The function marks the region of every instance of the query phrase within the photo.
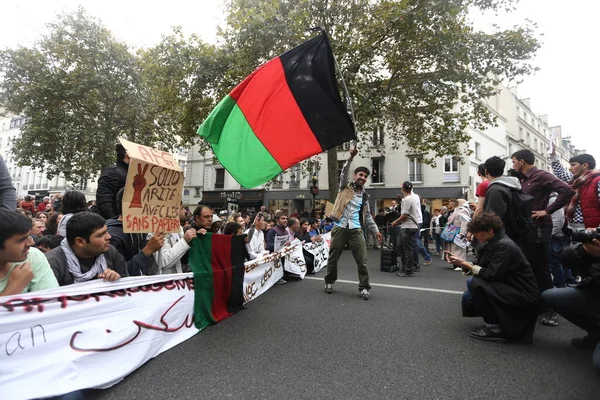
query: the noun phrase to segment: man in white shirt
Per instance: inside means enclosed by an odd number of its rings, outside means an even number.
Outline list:
[[[402,190],[403,199],[401,205],[401,214],[399,218],[392,222],[392,226],[396,226],[401,223],[401,232],[400,237],[402,252],[401,251],[402,267],[401,271],[396,274],[401,277],[413,277],[415,261],[414,257],[415,237],[419,229],[419,219],[422,222],[420,203],[419,197],[412,192],[413,184],[407,181],[403,183]]]

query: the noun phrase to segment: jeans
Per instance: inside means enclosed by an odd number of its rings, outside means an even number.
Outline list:
[[[557,237],[553,236],[550,245],[550,251],[548,257],[548,261],[551,273],[552,273],[554,286],[558,288],[563,288],[567,285],[565,284],[574,282],[574,278],[570,269],[562,266],[560,260],[560,256],[565,246],[568,245],[568,239],[564,237]]]
[[[332,231],[332,237],[327,265],[327,273],[324,280],[328,284],[333,284],[337,279],[337,264],[346,244],[347,243],[357,264],[359,280],[359,290],[371,288],[369,281],[369,274],[367,262],[367,253],[366,244],[362,229],[356,229],[342,228],[335,226]]]
[[[441,234],[433,233],[433,236],[435,241],[436,251],[437,253],[441,253],[442,251],[442,245]]]
[[[419,258],[414,259],[416,254],[415,247],[416,243],[415,241],[415,237],[418,232],[418,228],[404,228],[400,230],[401,251],[402,267],[401,271],[411,275],[414,271],[414,268]]]
[[[431,261],[431,257],[428,251],[424,246],[423,242],[421,240],[421,236],[420,229],[418,229],[415,235],[414,241],[415,239],[415,241],[413,249],[415,266],[419,264],[419,259],[418,254],[421,254],[425,260],[427,262]]]
[[[538,285],[540,293],[544,292],[546,290],[553,288],[553,284],[548,261],[548,255],[550,251],[550,246],[552,225],[540,225],[534,224],[534,228],[538,228],[538,233],[534,232],[523,241],[522,249],[525,256],[530,264]]]
[[[586,290],[567,287],[565,288],[554,288],[543,292],[541,296],[543,304],[549,308],[552,309],[577,326],[593,334],[600,334],[600,295],[594,293]]]

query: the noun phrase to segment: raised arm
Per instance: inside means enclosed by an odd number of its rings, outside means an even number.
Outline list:
[[[354,158],[358,152],[357,149],[351,149],[350,152],[350,156],[349,158],[344,165],[341,172],[340,177],[340,186],[339,184],[340,189],[344,188],[349,182],[349,174],[350,166]]]

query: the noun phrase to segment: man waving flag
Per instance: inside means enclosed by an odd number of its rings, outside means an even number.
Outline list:
[[[319,36],[309,40],[262,65],[235,88],[222,100],[198,129],[198,134],[210,143],[217,159],[243,187],[250,188],[261,185],[302,160],[356,138],[354,126],[342,102],[335,76],[335,65],[330,43],[323,31]]]

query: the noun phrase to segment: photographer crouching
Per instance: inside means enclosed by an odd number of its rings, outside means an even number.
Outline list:
[[[482,317],[485,323],[483,327],[470,332],[469,336],[476,339],[496,342],[519,341],[531,343],[539,308],[539,293],[537,283],[530,265],[520,248],[505,234],[502,220],[495,213],[480,213],[469,223],[468,230],[483,246],[478,252],[476,264],[472,264],[451,253],[448,258],[450,263],[462,268],[464,275],[474,275],[467,280],[467,291],[463,294],[462,305],[463,317]]]
[[[553,309],[569,321],[588,332],[587,336],[580,338],[575,338],[570,341],[573,346],[583,349],[595,349],[593,357],[593,365],[600,369],[600,228],[583,231],[574,231],[572,238],[574,242],[582,242],[564,250],[560,260],[565,264],[576,266],[584,278],[576,287],[557,288],[548,290],[542,293],[542,303]]]

